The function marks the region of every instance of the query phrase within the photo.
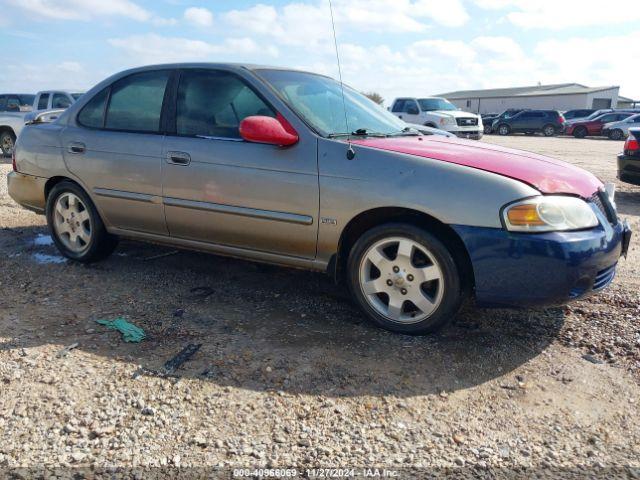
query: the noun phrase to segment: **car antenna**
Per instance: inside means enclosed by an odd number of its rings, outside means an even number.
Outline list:
[[[338,68],[340,86],[346,127],[348,134],[350,131],[348,121],[348,116],[346,107],[346,103],[344,89],[339,52],[334,18],[333,11],[332,2],[333,1],[329,0],[329,4],[331,20],[332,25],[335,49]],[[347,138],[348,144],[348,148],[346,156],[349,161],[355,158],[356,153],[352,146],[351,142],[350,133]]]

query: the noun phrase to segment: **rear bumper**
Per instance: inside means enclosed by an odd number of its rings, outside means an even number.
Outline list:
[[[634,157],[622,154],[619,155],[617,160],[618,170],[618,178],[622,181],[640,186],[640,156]]]
[[[471,260],[475,277],[475,292],[477,304],[485,306],[498,306],[519,307],[561,305],[606,287],[614,278],[616,265],[622,253],[624,243],[629,239],[631,232],[627,225],[620,222],[616,226],[607,225],[586,231],[533,234],[512,233],[501,229],[461,226],[453,226],[465,244]]]
[[[11,198],[23,207],[38,213],[44,213],[46,201],[45,198],[45,186],[47,178],[40,177],[24,174],[17,172],[10,172],[7,177],[8,187],[8,192]]]

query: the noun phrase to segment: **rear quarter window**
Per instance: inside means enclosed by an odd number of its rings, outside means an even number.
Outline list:
[[[79,124],[86,127],[95,128],[103,128],[104,124],[104,114],[109,92],[109,88],[106,88],[94,96],[82,109],[78,115],[77,119]]]

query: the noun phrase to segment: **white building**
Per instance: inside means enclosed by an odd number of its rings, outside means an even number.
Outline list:
[[[461,109],[482,114],[487,113],[500,113],[510,108],[544,109],[565,111],[575,109],[593,109],[616,108],[619,100],[619,86],[589,87],[575,83],[567,83],[565,84],[543,85],[513,88],[460,91],[444,93],[436,96],[446,98]],[[623,97],[620,100],[630,100]]]

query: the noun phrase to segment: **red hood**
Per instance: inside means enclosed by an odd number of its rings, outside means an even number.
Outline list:
[[[506,148],[486,143],[435,136],[413,136],[389,138],[370,138],[352,141],[353,144],[453,163],[491,172],[525,182],[545,194],[561,193],[578,195],[586,199],[590,197],[603,185],[594,175],[578,167],[555,159],[529,152]]]

